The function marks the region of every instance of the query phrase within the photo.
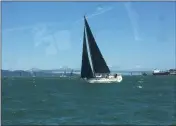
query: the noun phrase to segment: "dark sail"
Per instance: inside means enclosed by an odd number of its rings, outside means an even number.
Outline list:
[[[88,41],[90,53],[92,62],[93,69],[95,73],[110,73],[110,71],[100,51],[96,43],[93,35],[87,21],[85,17],[84,16],[86,30]]]
[[[85,29],[84,29],[83,44],[82,60],[81,73],[81,78],[93,78],[93,74],[90,64],[88,56],[87,48],[86,43],[85,33]]]

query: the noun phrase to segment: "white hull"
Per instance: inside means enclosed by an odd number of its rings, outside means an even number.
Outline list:
[[[87,79],[86,81],[89,83],[120,83],[122,81],[122,77],[123,76],[119,75],[115,78],[113,77],[107,78],[101,77],[103,78],[95,78]]]

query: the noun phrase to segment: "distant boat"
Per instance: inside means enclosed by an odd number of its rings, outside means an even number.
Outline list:
[[[156,69],[153,71],[153,75],[169,75],[170,73],[171,72],[165,71],[161,71]]]
[[[176,75],[176,69],[170,69],[169,71],[170,75]]]
[[[143,72],[142,74],[143,76],[147,76],[147,73]]]
[[[115,74],[114,76],[112,75],[108,75],[110,74],[110,70],[105,61],[97,45],[95,40],[88,23],[84,15],[84,22],[85,24],[84,28],[83,43],[82,60],[81,73],[81,77],[89,83],[104,83],[121,82],[122,80],[122,76],[120,75]],[[88,44],[89,50],[89,55],[88,53],[87,44]],[[86,33],[87,35],[87,39],[88,43],[87,43],[86,42]],[[89,56],[90,54],[90,58]]]

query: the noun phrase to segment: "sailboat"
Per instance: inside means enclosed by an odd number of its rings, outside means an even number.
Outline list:
[[[87,21],[85,15],[84,17],[84,24],[83,41],[82,61],[81,70],[81,77],[89,83],[108,83],[121,82],[122,80],[122,76],[117,74],[113,75],[110,75],[110,70],[99,49],[91,30],[89,25]],[[86,37],[87,35],[87,39],[86,41]],[[88,55],[88,51],[89,49],[89,53]]]

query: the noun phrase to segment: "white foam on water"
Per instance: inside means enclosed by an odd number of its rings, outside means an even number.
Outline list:
[[[137,82],[142,83],[144,82],[140,80],[140,81]]]
[[[139,86],[136,87],[141,88],[143,87],[139,85]]]

